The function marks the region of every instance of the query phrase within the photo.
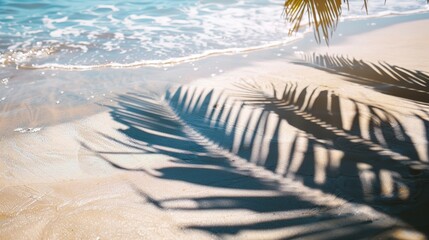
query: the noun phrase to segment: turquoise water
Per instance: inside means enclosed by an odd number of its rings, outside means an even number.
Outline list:
[[[282,15],[283,1],[277,0],[239,0],[221,1],[195,0],[109,1],[102,0],[86,1],[68,1],[64,0],[50,1],[0,0],[0,64],[22,67],[42,67],[59,68],[63,67],[88,68],[95,66],[116,66],[120,67],[168,63],[215,53],[226,53],[254,48],[261,48],[287,42],[301,36],[288,36],[288,27]],[[368,17],[361,8],[361,1],[351,1],[351,11],[344,10],[344,19],[381,16],[429,10],[425,0],[388,0],[386,6],[383,1],[372,0]]]

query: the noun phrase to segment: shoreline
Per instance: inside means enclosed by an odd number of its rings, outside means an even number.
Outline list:
[[[167,59],[145,60],[127,63],[110,62],[108,63],[93,65],[65,65],[54,63],[48,63],[31,65],[13,66],[17,69],[28,70],[50,70],[73,71],[86,71],[108,69],[129,69],[151,67],[159,68],[172,67],[183,64],[200,61],[209,58],[244,54],[275,49],[293,44],[301,41],[305,38],[312,40],[307,36],[313,31],[300,31],[288,41],[281,41],[271,42],[264,45],[259,45],[242,48],[234,48],[210,50],[200,53],[182,57],[175,57]],[[411,21],[415,21],[427,19],[427,15],[429,14],[429,10],[419,10],[419,11],[407,13],[400,13],[378,16],[367,16],[360,18],[351,18],[341,19],[339,25],[346,25],[345,27],[341,27],[341,29],[346,31],[349,37],[355,35],[365,33],[382,28],[393,25]],[[373,29],[366,29],[347,31],[346,29],[349,24],[353,22],[369,22],[372,20],[376,20],[381,26],[376,26],[374,22],[370,25],[376,28]],[[333,37],[332,41],[336,44],[341,39]],[[324,45],[322,42],[320,46]]]
[[[88,116],[106,110],[102,106],[110,103],[115,94],[120,94],[130,89],[143,89],[148,88],[161,95],[171,86],[183,84],[201,78],[209,78],[239,68],[266,61],[279,61],[302,60],[298,57],[302,51],[308,53],[317,51],[338,54],[344,54],[339,46],[343,45],[344,41],[360,34],[365,30],[368,34],[388,26],[393,26],[403,21],[413,21],[427,18],[428,13],[345,22],[339,24],[336,34],[342,34],[341,37],[334,37],[331,42],[332,46],[328,48],[317,44],[313,41],[311,34],[307,34],[304,38],[292,43],[277,47],[241,54],[214,56],[195,61],[164,68],[149,67],[126,69],[100,69],[84,71],[52,70],[47,69],[33,70],[14,70],[6,68],[4,72],[13,71],[14,75],[7,77],[9,82],[0,89],[0,107],[3,117],[10,120],[0,122],[0,134],[6,136],[13,135],[13,130],[19,128],[41,128]],[[405,64],[404,67],[420,70],[428,71],[423,63],[413,68],[413,61],[409,60],[411,64]],[[376,62],[381,59],[371,58],[366,60]],[[50,116],[51,121],[42,118],[43,115]],[[74,106],[79,106],[82,110],[73,110]],[[359,55],[363,60],[366,55]],[[370,26],[373,21],[376,25]],[[381,44],[374,40],[375,44]],[[345,43],[345,49],[349,46]],[[33,79],[30,83],[27,79]],[[396,65],[396,62],[389,62]],[[404,65],[399,60],[399,64]],[[396,57],[392,59],[400,59]]]

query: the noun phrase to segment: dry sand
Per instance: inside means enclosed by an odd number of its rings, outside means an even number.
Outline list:
[[[301,52],[291,61],[264,61],[207,79],[200,79],[171,89],[165,93],[134,92],[118,95],[107,111],[78,120],[44,128],[40,131],[19,133],[0,140],[0,192],[0,239],[215,239],[219,238],[262,239],[297,238],[304,239],[363,238],[376,237],[385,238],[394,236],[400,239],[421,239],[425,237],[413,228],[427,228],[426,216],[428,199],[427,180],[429,110],[426,99],[427,73],[415,70],[429,71],[426,41],[429,36],[428,20],[395,25],[348,38],[338,46],[317,49],[313,52]],[[350,62],[353,57],[363,60],[357,71]],[[395,36],[395,41],[385,41],[386,36]],[[378,60],[384,60],[387,64],[376,65]]]

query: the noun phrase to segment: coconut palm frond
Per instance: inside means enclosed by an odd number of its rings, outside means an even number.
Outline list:
[[[286,0],[284,6],[284,10],[287,20],[293,25],[289,33],[297,32],[302,25],[302,21],[305,15],[307,15],[309,22],[309,24],[313,26],[315,38],[318,43],[320,44],[322,37],[328,45],[329,39],[336,27],[342,10],[342,5],[343,1],[339,0]],[[368,0],[364,0],[364,7],[367,11],[368,7]],[[344,0],[345,3],[349,4],[348,0]]]

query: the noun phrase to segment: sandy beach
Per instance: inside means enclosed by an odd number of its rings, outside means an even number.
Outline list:
[[[140,70],[126,69],[110,70],[112,78],[119,79],[110,86],[100,86],[108,97],[92,97],[98,101],[54,107],[42,102],[3,103],[0,126],[0,239],[373,239],[426,239],[429,226],[429,151],[428,147],[429,121],[429,50],[427,46],[429,18],[427,13],[414,18],[401,16],[388,19],[372,19],[340,24],[329,47],[313,43],[311,33],[293,43],[269,49],[233,55],[208,57],[193,63],[151,70],[147,81],[125,84],[120,72],[129,71],[138,76]],[[42,86],[31,91],[19,87],[19,80],[15,89],[25,96],[45,91],[51,99],[68,85],[62,82],[51,89]],[[347,29],[348,24],[361,24],[369,29],[337,36]],[[73,79],[79,73],[57,70],[41,69],[29,71],[64,74]],[[35,112],[24,110],[31,104],[41,107]],[[78,93],[84,84],[75,87]],[[407,19],[397,23],[395,18]]]

